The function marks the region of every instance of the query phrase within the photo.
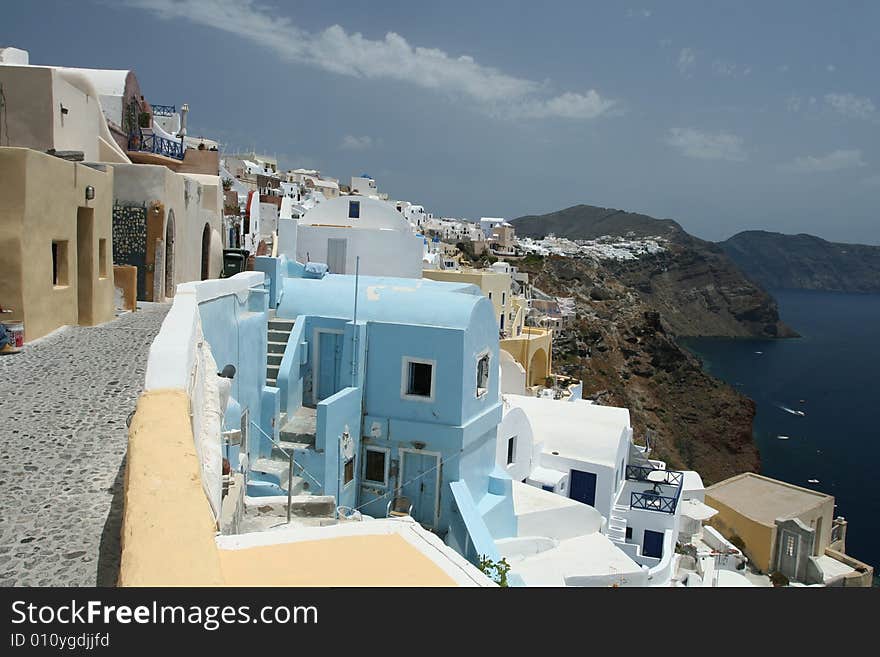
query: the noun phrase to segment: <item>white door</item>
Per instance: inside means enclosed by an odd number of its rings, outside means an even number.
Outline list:
[[[336,274],[345,274],[346,253],[347,239],[342,239],[332,238],[328,239],[327,250],[327,264],[330,272]]]

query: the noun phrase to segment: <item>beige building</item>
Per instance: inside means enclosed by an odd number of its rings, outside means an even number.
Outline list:
[[[64,325],[93,325],[108,321],[114,317],[114,291],[111,246],[111,211],[113,199],[113,168],[72,162],[24,148],[0,148],[0,269],[0,307],[14,311],[2,320],[24,322],[25,341],[32,341]]]
[[[715,484],[705,490],[705,503],[719,512],[709,523],[734,543],[742,542],[744,552],[754,566],[766,573],[782,573],[791,581],[833,584],[848,586],[870,586],[873,568],[845,554],[846,520],[834,516],[834,497],[823,493],[752,473],[744,473]]]
[[[445,270],[427,269],[423,271],[423,277],[434,280],[470,283],[477,286],[493,303],[501,337],[500,347],[511,355],[525,371],[526,387],[543,386],[552,372],[551,366],[552,354],[552,330],[525,326],[525,319],[528,312],[528,304],[525,298],[512,295],[512,271],[507,263],[499,262],[494,264],[492,269],[480,269],[464,268],[457,270],[449,269]]]

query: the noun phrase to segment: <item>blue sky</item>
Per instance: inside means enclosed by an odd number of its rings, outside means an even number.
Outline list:
[[[677,219],[688,231],[707,239],[723,239],[745,228],[812,233],[833,240],[880,244],[880,89],[878,85],[880,2],[857,2],[560,2],[388,1],[308,2],[269,0],[123,0],[31,1],[6,4],[0,30],[0,43],[28,49],[34,64],[134,69],[150,102],[190,106],[190,132],[220,139],[228,148],[254,148],[276,155],[284,167],[310,166],[346,181],[351,174],[370,173],[391,196],[421,202],[438,214],[474,218],[548,212],[582,202]]]

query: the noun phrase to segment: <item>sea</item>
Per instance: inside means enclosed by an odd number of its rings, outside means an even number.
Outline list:
[[[846,552],[880,570],[880,295],[834,293],[798,290],[770,290],[779,305],[781,319],[801,334],[800,338],[779,340],[699,338],[682,339],[680,343],[702,359],[704,369],[738,389],[757,403],[753,434],[761,453],[761,474],[835,496],[836,514],[848,520]]]

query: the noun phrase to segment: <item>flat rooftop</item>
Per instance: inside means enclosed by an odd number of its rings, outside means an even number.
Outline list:
[[[492,582],[476,568],[442,543],[440,539],[413,522],[392,520],[368,520],[324,527],[304,528],[217,537],[224,585],[232,586],[401,587],[492,586]]]
[[[735,510],[742,515],[772,527],[777,518],[791,518],[833,499],[832,496],[753,473],[744,473],[718,483],[706,489],[705,495]]]

